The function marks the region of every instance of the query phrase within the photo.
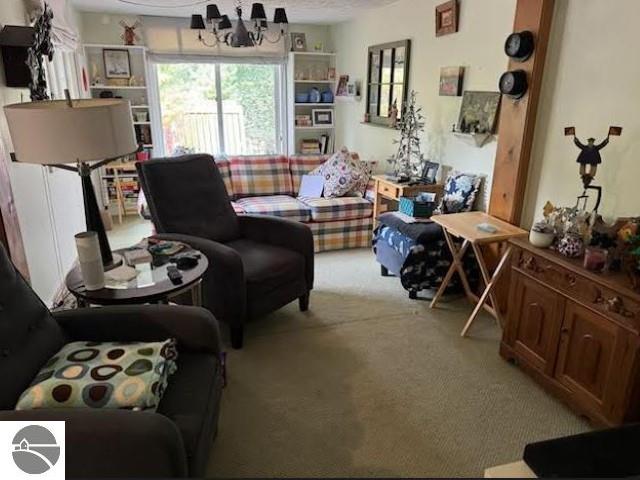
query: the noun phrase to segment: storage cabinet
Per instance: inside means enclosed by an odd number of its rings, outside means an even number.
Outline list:
[[[517,248],[512,260],[510,302],[501,349],[502,356],[517,363],[537,381],[572,407],[598,424],[615,425],[640,419],[638,352],[640,334],[639,295],[628,288],[625,277],[614,275],[597,275],[583,269],[578,261],[569,260],[550,251],[537,249],[521,238],[512,241]]]

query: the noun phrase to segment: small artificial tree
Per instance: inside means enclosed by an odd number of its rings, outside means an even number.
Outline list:
[[[400,140],[394,140],[394,144],[399,145],[397,153],[387,161],[393,166],[395,176],[404,179],[416,178],[421,176],[425,159],[421,149],[421,143],[420,136],[424,131],[425,122],[422,113],[422,108],[416,105],[417,92],[411,91],[409,100],[404,105],[402,112],[402,117],[399,123],[399,128],[401,136]]]

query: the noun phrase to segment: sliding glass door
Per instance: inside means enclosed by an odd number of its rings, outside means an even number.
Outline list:
[[[280,65],[231,63],[163,63],[157,65],[157,71],[165,155],[172,155],[182,152],[207,153],[215,156],[228,155],[257,155],[283,153],[281,83],[282,70]]]

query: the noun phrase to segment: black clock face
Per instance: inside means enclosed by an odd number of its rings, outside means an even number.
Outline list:
[[[503,75],[500,81],[500,89],[502,93],[509,93],[513,91],[515,84],[515,79],[513,74],[509,72]]]
[[[513,34],[508,37],[506,48],[507,53],[509,56],[513,56],[517,55],[520,49],[521,44],[521,40],[520,36],[516,34]]]

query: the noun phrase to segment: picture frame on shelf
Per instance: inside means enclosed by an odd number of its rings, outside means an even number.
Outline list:
[[[291,50],[295,52],[307,52],[307,42],[305,33],[291,33]]]
[[[440,168],[440,164],[438,163],[428,161],[424,164],[421,176],[421,181],[427,184],[431,185],[436,183],[437,179],[437,175]]]
[[[457,0],[450,0],[442,4],[436,6],[435,17],[435,24],[436,37],[442,36],[458,32],[459,21],[458,2]]]
[[[442,67],[440,75],[440,85],[439,96],[455,96],[457,97],[462,96],[465,67],[460,66],[454,67]]]
[[[103,49],[103,55],[105,71],[105,77],[109,79],[129,79],[131,76],[131,63],[129,53],[129,51],[125,49]]]
[[[334,111],[331,109],[312,109],[312,119],[314,127],[334,127]]]
[[[341,75],[339,78],[338,84],[336,90],[336,96],[347,96],[348,92],[349,75]]]

